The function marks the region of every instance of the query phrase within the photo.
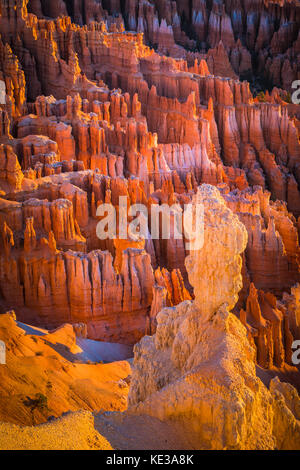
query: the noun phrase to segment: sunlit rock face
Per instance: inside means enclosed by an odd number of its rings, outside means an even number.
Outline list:
[[[128,0],[122,5],[119,1],[107,3],[105,9],[97,0],[90,0],[82,3],[76,0],[71,8],[66,0],[43,1],[39,0],[30,0],[28,4],[29,11],[41,18],[45,15],[54,18],[61,16],[71,15],[73,21],[80,25],[105,20],[109,23],[113,20],[110,15],[119,14],[118,23],[123,21],[127,30],[142,32],[149,43],[156,46],[160,53],[180,58],[186,55],[191,58],[200,59],[194,51],[200,49],[202,55],[207,52],[210,71],[214,74],[233,78],[239,75],[249,78],[253,72],[258,81],[268,81],[273,85],[288,89],[293,81],[298,78],[297,56],[299,49],[299,7],[296,0],[289,0],[250,2],[243,0],[233,4],[228,0],[220,2],[214,1],[209,4],[203,0],[180,0],[171,3],[167,0],[162,0],[158,3],[153,1]]]
[[[129,414],[146,414],[182,425],[182,432],[188,432],[193,446],[197,448],[224,449],[267,449],[298,446],[300,442],[298,411],[281,395],[282,405],[279,410],[272,387],[271,394],[256,375],[255,364],[255,351],[248,340],[246,329],[230,311],[235,305],[241,285],[241,255],[247,245],[247,233],[245,228],[234,214],[228,209],[218,191],[211,186],[203,185],[194,197],[194,203],[203,203],[205,211],[204,247],[185,259],[190,282],[194,287],[195,301],[182,303],[176,307],[163,309],[157,316],[157,330],[154,336],[144,338],[136,345],[132,381],[129,397]],[[287,442],[282,435],[292,422],[296,434]],[[299,407],[299,398],[295,389],[292,394]],[[210,268],[217,262],[218,270]]]

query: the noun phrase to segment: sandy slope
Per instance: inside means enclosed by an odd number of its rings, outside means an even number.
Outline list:
[[[83,409],[88,411],[111,410],[124,410],[127,406],[128,385],[124,380],[131,372],[129,362],[123,361],[105,364],[95,363],[78,363],[78,353],[83,354],[82,349],[77,344],[72,325],[66,325],[55,332],[46,335],[41,332],[28,334],[18,326],[12,314],[0,315],[0,339],[6,343],[7,353],[7,365],[0,365],[0,422],[8,422],[21,425],[30,425],[45,422],[49,416],[59,417],[65,412]],[[39,406],[32,409],[29,402],[39,393],[46,397],[48,406],[43,408]]]

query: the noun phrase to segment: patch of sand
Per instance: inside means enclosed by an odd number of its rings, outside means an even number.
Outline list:
[[[22,427],[7,423],[0,423],[0,450],[112,450],[110,443],[94,429],[94,416],[89,412],[83,411],[70,413],[56,420],[32,427]]]

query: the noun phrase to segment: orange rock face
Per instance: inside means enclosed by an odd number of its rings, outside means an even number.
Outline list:
[[[258,364],[264,368],[291,366],[292,341],[299,338],[298,285],[299,281],[300,176],[299,107],[288,102],[292,81],[299,79],[299,9],[294,1],[286,2],[212,1],[139,2],[135,0],[105,2],[87,1],[0,0],[0,78],[5,84],[5,100],[0,107],[0,305],[3,311],[14,307],[19,320],[50,329],[66,323],[84,323],[88,338],[132,344],[156,330],[156,317],[162,308],[175,306],[194,296],[184,261],[189,254],[184,239],[177,239],[172,232],[169,239],[100,240],[95,232],[100,218],[96,210],[102,203],[112,204],[119,219],[119,197],[127,197],[128,205],[143,204],[149,213],[163,205],[183,207],[191,202],[199,186],[205,183],[218,187],[229,209],[236,214],[248,233],[247,247],[242,259],[243,286],[235,312],[247,328],[249,340],[256,348]]]

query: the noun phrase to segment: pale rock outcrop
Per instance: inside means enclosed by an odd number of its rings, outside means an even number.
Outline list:
[[[300,443],[298,414],[294,410],[286,396],[282,394],[280,407],[270,392],[256,376],[254,350],[248,341],[245,327],[229,310],[234,307],[241,285],[241,254],[246,247],[247,235],[245,228],[226,206],[219,192],[210,186],[204,185],[198,189],[194,202],[204,204],[205,212],[204,244],[202,249],[187,258],[186,263],[191,283],[195,290],[195,302],[187,301],[174,308],[163,309],[157,317],[157,331],[153,337],[146,337],[136,346],[128,413],[132,415],[148,414],[175,425],[179,423],[184,433],[188,432],[193,448],[227,449],[261,449],[286,448],[284,432],[291,423],[296,431],[288,443],[288,448],[297,448]],[[293,395],[298,407],[299,398],[294,390]],[[209,274],[203,277],[206,268]],[[215,264],[220,269],[214,270]]]

